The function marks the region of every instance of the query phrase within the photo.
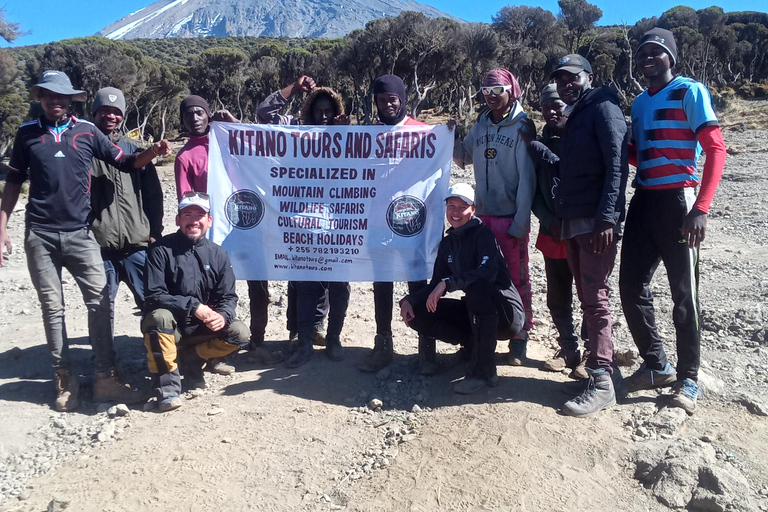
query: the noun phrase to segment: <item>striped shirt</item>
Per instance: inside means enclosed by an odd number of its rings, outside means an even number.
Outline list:
[[[635,185],[639,188],[662,189],[696,187],[699,183],[699,179],[696,175],[696,163],[702,152],[702,148],[697,139],[697,133],[705,127],[718,125],[718,121],[713,109],[709,92],[704,85],[689,78],[677,76],[663,88],[653,94],[646,90],[634,100],[632,107],[632,138],[637,148],[638,167]]]

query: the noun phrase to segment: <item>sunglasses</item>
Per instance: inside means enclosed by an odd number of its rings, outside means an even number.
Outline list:
[[[512,85],[498,85],[494,86],[489,86],[487,87],[483,85],[482,90],[483,95],[487,96],[492,94],[496,95],[500,95],[507,91],[512,90]]]
[[[209,200],[210,198],[209,194],[201,192],[193,191],[188,191],[183,194],[182,198],[194,197],[198,197],[204,200]]]

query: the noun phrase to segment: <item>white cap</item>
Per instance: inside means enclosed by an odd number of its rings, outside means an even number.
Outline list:
[[[178,210],[179,214],[184,208],[191,206],[197,206],[204,210],[206,213],[210,212],[210,202],[209,197],[206,193],[192,192],[187,192],[182,198],[179,203]]]
[[[450,187],[448,193],[446,197],[446,201],[452,197],[457,197],[461,199],[470,205],[474,205],[475,192],[472,186],[466,183],[457,183]]]

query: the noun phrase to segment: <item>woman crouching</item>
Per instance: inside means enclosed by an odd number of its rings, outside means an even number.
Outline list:
[[[525,314],[521,299],[511,279],[509,271],[492,231],[475,217],[474,190],[469,184],[459,183],[450,188],[446,201],[446,217],[450,226],[440,244],[431,281],[428,286],[403,298],[400,303],[401,316],[407,325],[423,335],[456,345],[462,345],[462,352],[468,360],[465,377],[454,386],[454,392],[462,394],[474,393],[487,385],[492,387],[498,383],[495,359],[496,341],[512,339],[522,328]],[[444,293],[462,290],[465,294],[461,299],[443,298]],[[434,359],[434,355],[419,354]]]

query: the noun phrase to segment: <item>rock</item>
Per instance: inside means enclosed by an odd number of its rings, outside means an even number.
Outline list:
[[[422,410],[420,406],[416,404],[414,404],[411,411],[414,413],[418,413],[422,412]]]
[[[383,407],[383,403],[382,400],[376,398],[372,398],[368,403],[368,408],[373,411],[374,411]]]
[[[188,392],[187,395],[188,398],[196,398],[202,396],[205,392],[201,389],[193,389]]]
[[[665,407],[647,421],[647,424],[656,428],[660,433],[675,434],[683,423],[689,419],[687,414],[683,409],[670,407]]]
[[[725,388],[725,382],[715,376],[703,371],[699,370],[698,379],[698,385],[705,394],[722,395]]]
[[[116,411],[116,415],[121,417],[126,416],[130,414],[130,410],[127,406],[126,404],[119,404],[115,406]]]
[[[58,500],[54,498],[54,499],[50,501],[47,507],[47,512],[60,512],[67,509],[71,502],[63,500]]]
[[[207,413],[208,416],[214,416],[222,414],[224,411],[224,409],[220,408],[214,408],[210,410]]]
[[[117,406],[112,406],[106,411],[109,416],[112,417],[113,417],[117,415]]]
[[[110,421],[105,423],[102,428],[100,432],[96,435],[96,439],[100,442],[105,442],[113,438],[115,433],[115,424]]]
[[[111,407],[113,407],[108,403],[98,403],[96,407],[97,412],[100,413],[108,412]]]
[[[379,380],[386,380],[390,378],[391,374],[391,370],[389,367],[385,367],[376,374],[376,378]]]
[[[745,393],[743,393],[734,397],[733,401],[744,406],[753,414],[760,416],[768,416],[768,406],[756,397]]]
[[[225,444],[230,444],[232,443],[232,439],[227,437],[223,438],[222,438],[221,442]]]
[[[60,418],[54,418],[53,423],[54,427],[61,429],[65,429],[69,426],[68,425],[64,419]]]
[[[705,511],[748,510],[753,509],[749,501],[750,488],[746,478],[736,470],[715,466],[706,466],[699,469],[699,486],[695,491],[691,500],[688,505],[688,510],[695,511]]]
[[[624,367],[630,367],[634,365],[637,361],[639,354],[635,351],[631,349],[626,350],[615,353],[614,358],[617,364]]]

